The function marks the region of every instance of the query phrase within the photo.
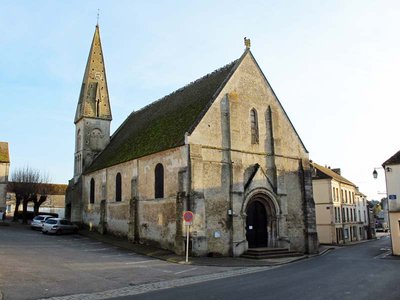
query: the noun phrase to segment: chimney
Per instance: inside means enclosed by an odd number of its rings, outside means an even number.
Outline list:
[[[341,175],[341,169],[339,168],[332,168],[331,170],[339,175]]]

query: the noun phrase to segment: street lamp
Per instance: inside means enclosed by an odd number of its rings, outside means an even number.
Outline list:
[[[378,175],[378,173],[376,169],[384,169],[381,167],[377,167],[375,168],[374,169],[374,170],[372,174],[374,179],[377,179]],[[389,167],[385,167],[385,169],[387,172],[391,172],[393,170]]]

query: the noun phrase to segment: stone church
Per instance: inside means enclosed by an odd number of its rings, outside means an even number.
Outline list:
[[[124,237],[134,242],[151,244],[183,255],[185,247],[185,224],[182,212],[189,210],[195,214],[190,231],[190,249],[194,256],[212,255],[239,256],[249,248],[282,247],[305,253],[315,253],[318,248],[310,165],[308,152],[250,50],[250,41],[246,40],[246,49],[238,59],[131,114],[114,133],[110,136],[111,110],[104,61],[98,25],[96,27],[82,83],[75,117],[76,137],[74,178],[70,180],[66,201],[66,214],[71,220],[91,229]]]

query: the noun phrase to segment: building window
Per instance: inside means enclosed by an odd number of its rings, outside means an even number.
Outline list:
[[[257,111],[253,108],[250,112],[251,131],[251,143],[254,144],[258,144],[259,142],[259,137],[258,122]]]
[[[155,172],[155,198],[164,198],[164,169],[162,164],[160,163],[156,165]]]
[[[117,202],[120,202],[122,199],[122,189],[121,174],[119,173],[118,172],[116,176],[115,193],[115,198]]]
[[[332,189],[333,195],[333,201],[336,201],[335,188]]]
[[[335,218],[335,223],[339,222],[338,221],[338,218],[337,207],[334,208]]]
[[[90,202],[91,204],[95,203],[95,180],[92,178],[90,182]]]

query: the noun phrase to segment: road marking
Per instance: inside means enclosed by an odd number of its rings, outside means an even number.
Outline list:
[[[180,274],[191,271],[198,269],[196,268],[192,268],[190,269],[189,269],[177,272],[174,273],[175,275]]]
[[[155,262],[157,260],[146,260],[144,261],[140,261],[130,262],[124,263],[128,265],[138,264],[151,262]]]
[[[275,266],[273,267],[253,267],[241,269],[230,270],[225,272],[181,278],[163,281],[144,284],[140,284],[123,288],[92,293],[87,293],[64,296],[47,298],[39,299],[42,300],[92,300],[97,300],[136,295],[146,293],[153,291],[162,290],[170,288],[184,286],[197,283],[226,278],[259,272],[277,268],[280,266]]]
[[[103,255],[100,257],[104,258],[107,258],[118,257],[122,256],[122,254],[113,254],[109,255]]]
[[[386,257],[390,255],[391,253],[391,251],[390,250],[386,250],[385,252],[378,255],[372,258],[377,259],[381,259]]]
[[[98,249],[88,249],[82,250],[85,252],[93,252],[102,251],[111,250],[111,248],[102,248]]]

